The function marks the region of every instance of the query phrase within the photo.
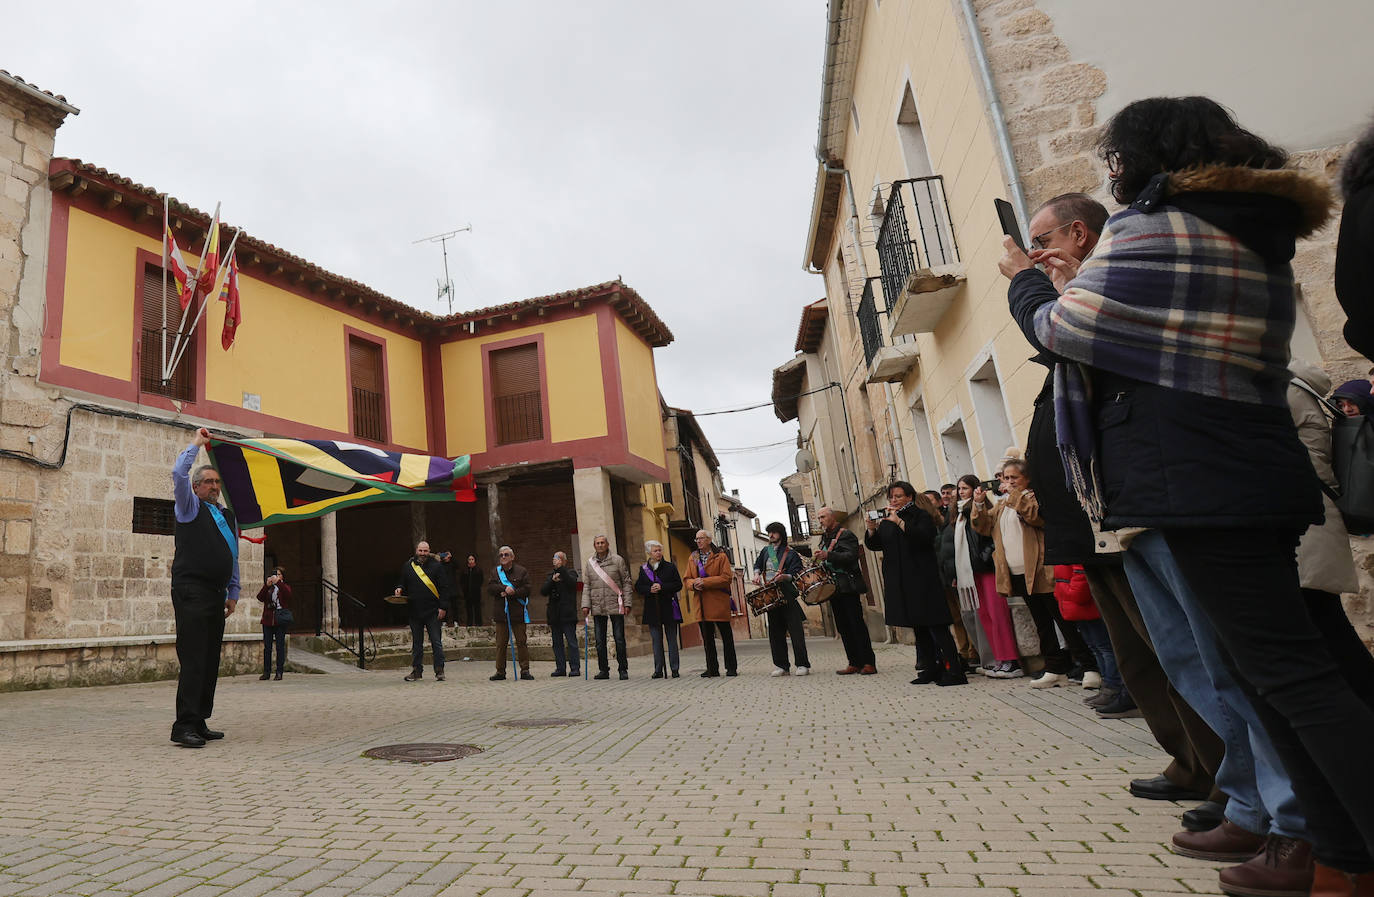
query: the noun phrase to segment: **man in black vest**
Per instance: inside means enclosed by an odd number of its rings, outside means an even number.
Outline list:
[[[446,617],[451,606],[452,587],[448,572],[436,556],[432,554],[428,542],[421,541],[417,544],[414,557],[402,568],[395,594],[408,596],[409,620],[412,633],[412,671],[404,680],[409,682],[421,680],[423,671],[423,646],[425,633],[428,632],[433,656],[433,665],[436,681],[444,681],[445,656],[443,652],[441,623]]]
[[[226,617],[233,613],[239,596],[238,529],[232,511],[219,505],[221,482],[218,472],[209,464],[192,471],[198,452],[211,441],[207,428],[198,429],[191,445],[178,456],[173,469],[175,520],[175,554],[170,576],[176,626],[176,648],[180,669],[176,701],[176,717],[170,740],[184,747],[203,748],[208,740],[222,739],[225,733],[208,729],[206,721],[212,714]]]

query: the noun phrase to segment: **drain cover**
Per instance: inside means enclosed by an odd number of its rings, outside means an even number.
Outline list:
[[[425,763],[450,761],[467,757],[482,752],[481,748],[465,744],[415,743],[383,746],[370,749],[364,752],[364,756],[376,759],[395,760],[416,763]]]
[[[496,724],[500,726],[515,728],[531,728],[563,726],[577,724],[584,722],[584,720],[568,718],[535,718],[503,721]]]

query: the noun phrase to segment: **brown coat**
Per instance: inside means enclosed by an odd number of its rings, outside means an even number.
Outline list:
[[[1000,519],[1004,512],[1018,513],[1021,517],[1023,537],[1023,555],[1026,562],[1027,586],[1031,594],[1052,594],[1054,590],[1054,576],[1052,567],[1044,565],[1044,541],[1043,522],[1039,514],[1038,502],[1032,489],[1011,494],[991,508],[980,502],[972,503],[971,524],[977,533],[994,538],[994,560],[997,590],[1003,596],[1012,595],[1011,574],[1005,555]]]
[[[704,622],[730,622],[731,588],[734,573],[729,560],[723,551],[716,550],[707,559],[705,577],[698,576],[697,553],[693,552],[685,562],[682,568],[684,588],[682,600],[689,604],[691,615]],[[698,593],[694,588],[694,582],[702,582],[703,590]],[[684,609],[684,616],[688,616],[688,609]]]

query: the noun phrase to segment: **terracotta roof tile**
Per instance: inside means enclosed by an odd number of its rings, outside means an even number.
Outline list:
[[[0,68],[0,82],[8,82],[19,87],[27,93],[40,95],[48,100],[67,114],[76,114],[80,111],[69,102],[65,96],[44,90],[18,76]]]

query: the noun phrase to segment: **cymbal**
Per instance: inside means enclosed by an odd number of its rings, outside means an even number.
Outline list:
[[[399,605],[408,603],[408,597],[404,595],[399,595],[391,594],[384,597],[385,602]]]

